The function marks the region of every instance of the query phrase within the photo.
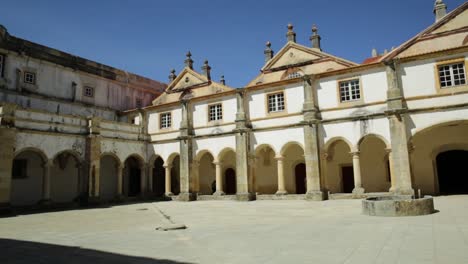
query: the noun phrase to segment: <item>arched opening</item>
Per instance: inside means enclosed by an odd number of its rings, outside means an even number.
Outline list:
[[[51,190],[51,200],[58,203],[66,203],[71,202],[77,199],[80,194],[86,186],[80,187],[81,170],[81,166],[78,159],[75,155],[70,152],[62,152],[54,158],[50,176],[51,176],[51,180],[50,184]],[[85,184],[83,181],[81,184]]]
[[[291,194],[305,193],[306,192],[301,190],[298,193],[297,187],[305,189],[306,184],[305,181],[305,165],[304,166],[302,176],[296,173],[296,167],[298,164],[305,164],[304,155],[304,152],[301,146],[298,143],[293,142],[285,144],[280,154],[284,157],[283,162],[283,172],[285,180],[285,188],[288,193]],[[298,182],[298,177],[303,177]],[[297,172],[301,173],[300,171]]]
[[[298,163],[300,164],[296,165],[294,170],[295,174],[295,185],[296,193],[299,194],[305,194],[306,192],[306,168],[304,163]]]
[[[325,178],[326,186],[329,191],[333,193],[352,193],[354,186],[354,180],[353,167],[352,160],[351,149],[348,143],[343,140],[336,140],[331,143],[326,150],[327,152],[325,163],[325,169],[326,173]]]
[[[152,180],[153,185],[152,187],[153,191],[156,196],[163,196],[165,192],[165,173],[164,162],[162,158],[158,156],[154,162],[153,175],[153,182]]]
[[[119,163],[120,163],[118,159],[112,155],[103,155],[100,160],[100,182],[99,186],[100,190],[100,199],[103,201],[109,201],[113,199],[117,196],[118,175]]]
[[[458,150],[453,150],[439,153],[436,159],[438,180],[439,190],[440,194],[468,194],[468,171],[466,168],[466,164],[468,164],[468,151]]]
[[[171,176],[171,190],[174,195],[176,195],[180,194],[180,158],[178,154],[172,161]]]
[[[468,121],[458,121],[447,123],[439,124],[425,129],[415,134],[410,141],[410,153],[411,167],[413,179],[412,185],[415,190],[420,189],[423,194],[447,194],[466,193],[462,190],[458,190],[451,187],[453,183],[458,181],[462,174],[467,178],[466,168],[461,168],[461,166],[466,165],[466,161],[464,153],[468,151]]]
[[[225,172],[225,193],[228,195],[232,195],[236,194],[236,174],[234,169],[232,168],[228,168]]]
[[[10,203],[15,206],[19,206],[36,204],[38,202],[43,198],[43,188],[45,169],[45,163],[44,156],[37,152],[32,150],[26,150],[16,155],[13,162]]]
[[[216,190],[215,179],[216,175],[215,169],[215,165],[213,164],[214,158],[211,153],[207,152],[202,152],[198,158],[199,162],[198,172],[199,182],[198,180],[199,188],[199,193],[203,195],[209,195],[213,194]]]
[[[137,196],[141,194],[141,164],[141,160],[133,156],[130,157],[125,160],[124,178],[123,176],[124,188],[124,194],[129,197],[133,197]]]
[[[278,190],[278,179],[277,166],[275,158],[276,154],[274,150],[268,145],[264,145],[258,147],[255,152],[256,161],[255,170],[255,191],[259,194],[275,194]]]
[[[386,149],[387,147],[385,143],[379,137],[372,135],[368,135],[361,140],[359,146],[359,156],[361,171],[361,179],[363,188],[367,192],[388,192],[391,186],[391,179],[388,166],[388,157]]]

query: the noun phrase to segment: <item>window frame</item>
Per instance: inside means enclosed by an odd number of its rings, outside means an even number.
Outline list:
[[[23,81],[25,84],[32,85],[36,85],[37,81],[37,76],[36,72],[31,71],[27,70],[25,70],[23,74]],[[33,76],[33,80],[31,82],[26,80],[28,79],[27,76],[29,75]]]
[[[208,123],[222,122],[224,117],[223,105],[222,102],[218,102],[220,103],[216,103],[208,104],[207,107],[207,117]],[[211,108],[213,107],[217,107],[220,106],[220,111],[221,113],[219,118],[215,119],[211,119]],[[215,116],[216,117],[218,113],[218,111],[217,110]]]
[[[95,88],[91,86],[87,85],[86,85],[84,86],[83,87],[83,96],[89,98],[94,98],[95,94]],[[88,95],[86,91],[88,90],[86,89],[90,89],[91,93],[91,95]]]
[[[465,57],[458,57],[460,58],[446,59],[438,61],[434,64],[434,78],[436,88],[436,92],[439,94],[451,94],[459,92],[464,92],[468,91],[468,79],[467,75],[468,71],[468,60],[465,59]],[[455,85],[442,87],[441,84],[440,80],[439,67],[449,65],[461,64],[459,63],[463,63],[464,66],[465,84]]]
[[[279,115],[286,114],[287,112],[287,105],[286,94],[283,88],[282,90],[278,90],[273,92],[266,93],[265,96],[265,104],[266,114],[269,115]],[[282,110],[270,111],[270,106],[269,104],[271,95],[272,96],[278,95],[281,94],[283,95],[283,108]]]
[[[167,130],[172,128],[172,122],[173,124],[172,116],[172,112],[163,112],[159,113],[159,129],[162,130]],[[167,126],[163,126],[163,117],[164,115],[168,115],[169,117],[169,125]],[[166,122],[167,124],[167,121]]]
[[[361,77],[362,76],[353,76],[351,77],[344,78],[338,79],[336,80],[336,84],[337,102],[339,107],[341,106],[346,107],[363,104],[364,100],[364,94],[363,83]],[[342,101],[341,94],[341,83],[348,82],[356,81],[357,79],[359,86],[359,95],[360,95],[359,99],[355,99],[346,101]]]

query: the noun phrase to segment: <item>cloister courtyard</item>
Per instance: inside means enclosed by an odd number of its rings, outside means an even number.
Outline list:
[[[374,217],[361,215],[361,200],[330,200],[319,202],[299,200],[238,202],[234,201],[158,202],[138,203],[95,208],[49,212],[19,213],[0,217],[0,263],[177,263],[393,263],[468,263],[468,195],[438,196],[434,201],[438,212],[432,215],[412,217]],[[167,231],[155,230],[171,222],[186,225],[188,229]]]

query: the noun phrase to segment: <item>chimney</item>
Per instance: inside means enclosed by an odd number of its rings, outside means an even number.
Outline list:
[[[169,78],[169,82],[170,82],[174,81],[176,77],[177,77],[175,73],[175,69],[173,69],[169,72],[171,72],[168,78]]]
[[[443,18],[446,15],[447,11],[447,7],[443,0],[436,0],[435,3],[433,13],[434,11],[435,16],[435,20],[436,22]]]
[[[271,48],[271,44],[268,40],[268,42],[266,42],[266,47],[264,51],[265,58],[265,62],[267,62],[273,58],[273,54],[274,54],[273,50]]]
[[[211,80],[211,68],[208,63],[208,60],[206,60],[205,59],[204,64],[201,68],[203,73],[208,80]]]
[[[293,26],[290,22],[290,24],[288,24],[287,29],[288,27],[288,31],[286,35],[287,37],[288,42],[294,42],[295,44],[296,40],[296,34],[293,30]]]
[[[319,49],[321,52],[321,38],[319,34],[318,36],[318,30],[316,26],[317,25],[313,25],[312,30],[312,36],[310,38],[311,44],[313,49],[314,48]]]
[[[373,47],[372,52],[371,54],[373,58],[377,57],[378,55],[378,53],[376,49],[374,48]]]
[[[224,85],[226,84],[225,81],[224,75],[222,75],[220,81],[221,84]]]
[[[193,70],[193,60],[191,58],[192,55],[189,50],[186,55],[186,58],[184,62],[185,63],[185,67],[187,67]]]

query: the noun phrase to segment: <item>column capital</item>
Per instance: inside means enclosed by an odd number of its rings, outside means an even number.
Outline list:
[[[48,159],[41,164],[42,168],[49,167],[49,168],[53,166],[54,164],[52,159]]]
[[[222,164],[222,162],[217,160],[214,160],[212,163],[217,166],[221,166]]]
[[[359,157],[360,153],[360,151],[351,151],[353,152],[348,152],[354,157]]]
[[[284,156],[280,155],[278,155],[273,158],[278,161],[283,161],[284,160]]]
[[[392,152],[392,149],[390,148],[386,148],[385,151],[388,155],[389,154]]]
[[[170,165],[164,165],[162,166],[166,169],[170,169],[174,166]]]

